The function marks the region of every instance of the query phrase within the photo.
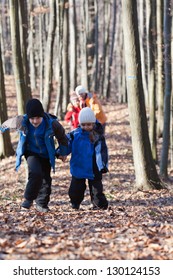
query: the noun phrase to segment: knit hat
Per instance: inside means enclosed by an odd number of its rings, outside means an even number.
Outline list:
[[[28,118],[37,117],[43,117],[44,115],[44,111],[43,107],[41,103],[38,99],[32,99],[28,101],[26,105],[26,113],[28,116]]]
[[[70,101],[73,102],[78,100],[78,97],[76,93],[74,92],[73,91],[70,95]]]
[[[84,93],[86,93],[86,89],[81,85],[80,85],[76,87],[75,91],[78,96]]]
[[[85,123],[95,123],[96,119],[96,118],[92,109],[88,107],[83,108],[81,111],[80,111],[78,119],[79,119],[79,122],[80,124]]]

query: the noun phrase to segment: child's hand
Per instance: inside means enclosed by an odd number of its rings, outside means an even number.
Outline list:
[[[104,174],[110,171],[108,169],[107,167],[103,167],[105,168],[101,169],[101,173]]]

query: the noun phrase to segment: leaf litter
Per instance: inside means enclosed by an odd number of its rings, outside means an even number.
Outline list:
[[[0,160],[0,204],[1,208],[0,215],[0,259],[3,260],[38,260],[51,259],[102,260],[106,259],[125,260],[125,259],[132,260],[138,259],[143,260],[160,260],[173,259],[173,197],[171,189],[172,187],[170,182],[167,189],[161,190],[155,190],[144,192],[140,191],[136,192],[133,187],[135,181],[127,105],[123,104],[117,104],[112,101],[108,101],[103,105],[108,117],[106,129],[106,139],[109,151],[109,172],[103,176],[104,191],[109,201],[109,206],[108,210],[91,210],[89,191],[87,188],[84,200],[79,211],[71,210],[68,194],[68,189],[70,182],[69,159],[64,163],[58,160],[56,162],[56,172],[52,176],[52,191],[50,205],[50,212],[46,213],[40,213],[36,211],[34,206],[29,210],[25,211],[20,208],[23,197],[26,179],[25,164],[23,163],[17,174],[14,170],[15,162],[14,156]],[[16,144],[16,135],[12,132],[12,142]],[[68,132],[69,127],[62,121],[62,123]]]

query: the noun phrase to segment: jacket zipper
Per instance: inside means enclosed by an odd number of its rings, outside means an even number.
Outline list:
[[[39,145],[36,135],[36,128],[34,134],[34,140],[35,138],[36,145],[38,148],[40,152],[41,155],[42,152],[41,147]]]

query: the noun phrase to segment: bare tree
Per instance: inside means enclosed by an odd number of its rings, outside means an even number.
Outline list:
[[[148,87],[149,107],[149,132],[151,147],[153,157],[155,161],[157,160],[156,143],[156,118],[155,114],[156,110],[156,98],[155,67],[155,59],[154,55],[156,52],[156,43],[155,45],[156,40],[155,36],[156,24],[156,13],[155,15],[156,9],[156,5],[155,1],[149,0],[146,1],[147,21],[147,38],[148,66]]]
[[[43,101],[43,106],[46,111],[49,109],[50,99],[50,97],[52,89],[52,84],[53,64],[53,47],[55,35],[56,21],[56,15],[55,17],[56,11],[56,0],[50,0],[49,2],[50,8],[49,27],[48,31],[46,47],[45,56],[45,77],[44,90]]]
[[[3,123],[6,119],[7,121],[7,108],[5,92],[4,77],[3,67],[2,63],[1,52],[1,42],[0,44],[0,123]],[[2,134],[0,132],[0,158],[5,158],[3,157],[9,156],[14,154],[14,151],[11,142],[9,131],[6,132],[8,133]]]
[[[147,121],[145,108],[144,95],[142,83],[141,66],[140,54],[139,41],[138,24],[137,15],[137,7],[136,0],[130,0],[126,1],[122,1],[123,29],[124,37],[125,55],[126,73],[127,85],[128,101],[130,124],[131,127],[132,143],[136,182],[136,189],[161,189],[162,186],[152,157],[151,148],[149,139]]]
[[[77,65],[76,56],[76,13],[75,4],[75,0],[69,0],[69,51],[70,55],[69,59],[70,63],[70,74],[69,72],[70,78],[70,89],[73,90],[75,89],[76,85],[76,63]]]
[[[10,16],[11,34],[11,38],[12,46],[13,68],[15,79],[16,90],[17,96],[18,114],[24,114],[25,109],[25,105],[28,98],[27,93],[25,81],[23,66],[20,40],[19,23],[19,15],[18,13],[19,9],[18,0],[11,0],[9,1],[10,5]]]
[[[56,53],[55,51],[56,57],[56,65],[55,67],[56,71],[57,87],[56,103],[55,104],[54,114],[58,116],[59,118],[63,118],[63,107],[62,109],[63,93],[62,81],[63,77],[62,66],[62,61],[63,37],[63,32],[64,12],[64,1],[66,0],[56,0],[56,8],[57,6],[56,15],[57,20],[56,31],[56,45],[55,43],[56,49]]]
[[[69,8],[67,0],[65,3],[64,15],[63,28],[63,39],[62,58],[62,66],[63,80],[62,78],[63,86],[63,113],[65,114],[67,107],[69,99],[69,70],[68,53],[69,33],[68,14],[68,10]]]
[[[162,152],[161,156],[160,169],[160,173],[162,177],[167,178],[168,174],[167,172],[168,164],[169,145],[170,141],[170,118],[171,90],[172,86],[171,75],[171,23],[172,19],[171,14],[171,0],[165,0],[164,3],[164,70],[165,78],[164,99],[164,120],[163,137]]]
[[[163,132],[163,111],[164,97],[163,78],[163,22],[163,0],[157,0],[157,18],[156,16],[157,22],[157,96],[158,112],[157,131],[157,136],[160,137],[162,136]]]
[[[86,23],[86,19],[88,11],[87,6],[84,4],[87,3],[85,0],[81,0],[80,11],[81,16],[80,17],[80,28],[79,32],[80,36],[80,49],[79,49],[81,65],[80,72],[80,77],[78,81],[78,83],[80,83],[86,87],[84,88],[88,88],[88,72],[87,53],[87,49],[86,51],[87,45],[87,36]]]
[[[20,11],[21,19],[21,25],[20,23],[21,29],[21,37],[20,35],[21,41],[21,45],[22,57],[24,73],[26,89],[26,101],[31,98],[31,91],[29,69],[29,63],[27,54],[28,46],[28,7],[27,0],[19,0]]]
[[[33,0],[30,0],[29,5],[28,11],[29,13],[29,28],[28,45],[28,49],[30,69],[30,77],[31,87],[31,91],[34,91],[36,88],[36,70],[35,63],[34,46],[34,23],[33,6]]]

